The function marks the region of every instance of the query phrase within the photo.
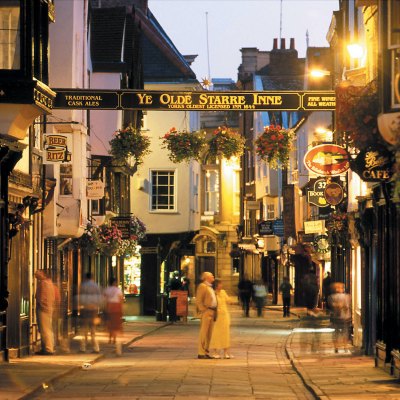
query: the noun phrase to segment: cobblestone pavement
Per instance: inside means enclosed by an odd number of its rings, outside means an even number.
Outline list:
[[[122,357],[107,356],[86,370],[79,370],[58,380],[44,391],[30,398],[51,399],[102,399],[107,398],[154,399],[191,399],[195,400],[210,399],[314,399],[293,369],[285,353],[285,342],[298,318],[284,319],[277,312],[269,311],[264,319],[252,318],[243,318],[237,313],[233,320],[232,334],[234,359],[208,360],[197,359],[197,347],[198,321],[190,321],[186,324],[180,323],[168,326],[131,345],[124,353]]]

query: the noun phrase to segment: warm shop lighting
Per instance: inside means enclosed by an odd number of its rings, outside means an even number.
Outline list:
[[[310,76],[314,78],[320,78],[328,76],[330,76],[330,71],[318,69],[314,69],[310,71]]]
[[[322,127],[319,127],[315,129],[315,136],[319,139],[327,142],[331,142],[333,139],[333,133],[332,131]]]
[[[364,55],[364,47],[361,45],[357,43],[353,43],[346,46],[349,54],[352,59],[361,59]]]

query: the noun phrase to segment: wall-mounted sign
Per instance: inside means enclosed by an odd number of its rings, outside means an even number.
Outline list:
[[[259,235],[263,236],[268,235],[272,235],[273,233],[273,220],[266,220],[268,221],[263,221],[258,224],[258,227]]]
[[[324,190],[324,196],[326,200],[327,203],[333,206],[335,206],[341,203],[344,197],[344,192],[343,188],[339,183],[335,182],[331,182],[327,184]]]
[[[114,217],[110,219],[111,223],[116,225],[121,232],[122,234],[122,239],[126,240],[131,238],[131,234],[130,236],[131,226],[131,219],[128,215],[127,217]]]
[[[277,236],[282,237],[284,236],[284,223],[283,219],[277,219],[273,221],[273,226],[272,224],[273,230],[273,234]]]
[[[314,238],[314,248],[317,253],[328,253],[329,251],[329,245],[328,236],[326,235],[320,235]]]
[[[312,188],[307,189],[307,199],[308,203],[312,204],[318,207],[325,207],[328,205],[324,195],[324,190],[326,186],[326,182],[325,178],[321,178],[316,180]]]
[[[209,91],[188,92],[170,91],[118,90],[106,90],[72,89],[66,88],[62,89],[54,89],[57,94],[54,103],[54,109],[112,109],[135,110],[162,110],[166,111],[187,110],[237,111],[300,110],[335,110],[336,102],[336,96],[334,91],[229,91],[225,92]]]
[[[248,200],[246,203],[246,209],[249,210],[259,210],[260,208],[260,202],[258,201],[254,201]]]
[[[304,233],[306,234],[319,233],[323,233],[325,230],[325,221],[323,220],[318,220],[314,221],[305,221],[304,224]]]
[[[322,144],[324,145],[319,145],[309,150],[304,157],[304,164],[308,170],[317,174],[325,176],[333,176],[342,174],[348,170],[350,166],[349,159],[349,155],[346,149],[334,144]]]
[[[351,167],[364,181],[375,182],[389,180],[393,174],[393,154],[385,148],[381,146],[377,146],[360,152],[352,163]]]
[[[100,180],[88,180],[86,185],[87,197],[89,199],[95,200],[102,199],[104,196],[104,184],[105,183]]]
[[[45,164],[72,163],[72,134],[43,134],[43,148],[44,152],[43,159],[43,163]]]

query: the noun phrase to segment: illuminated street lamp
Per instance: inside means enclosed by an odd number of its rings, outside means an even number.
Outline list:
[[[361,45],[357,43],[352,43],[347,45],[347,49],[349,54],[352,59],[361,59],[364,55],[364,47]]]
[[[311,77],[316,78],[322,78],[328,76],[330,76],[330,71],[326,70],[318,69],[312,69],[309,74]]]

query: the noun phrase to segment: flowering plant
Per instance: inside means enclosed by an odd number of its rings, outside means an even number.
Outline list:
[[[256,153],[262,160],[267,161],[272,168],[278,168],[278,161],[284,167],[288,166],[290,152],[293,147],[292,142],[294,135],[292,130],[283,129],[280,125],[271,125],[265,127],[263,133],[256,139],[255,143],[256,149],[255,148]]]
[[[122,233],[115,224],[107,225],[108,224],[103,224],[98,227],[98,231],[97,233],[100,252],[107,256],[111,256],[116,255],[120,252],[120,248],[122,243]]]
[[[179,131],[173,126],[162,138],[163,148],[168,149],[169,153],[169,158],[172,162],[177,163],[184,161],[188,161],[191,159],[199,159],[202,151],[205,145],[205,139],[203,135],[199,133],[192,133],[185,131]]]
[[[327,221],[326,222],[326,226],[329,232],[331,233],[335,231],[342,231],[346,229],[347,228],[348,216],[346,212],[335,211],[330,214],[330,215]]]
[[[136,164],[141,164],[145,155],[149,154],[150,140],[146,135],[142,135],[140,131],[135,129],[131,126],[115,132],[113,137],[109,143],[111,147],[110,153],[118,164],[128,164],[131,157],[133,158]]]
[[[137,217],[132,215],[130,223],[130,241],[134,241],[137,242],[145,238],[146,232],[146,227],[144,223]]]
[[[337,129],[347,133],[349,141],[352,145],[360,150],[366,150],[369,146],[382,142],[378,129],[377,120],[380,108],[376,82],[374,81],[365,86],[355,86],[339,87],[337,90],[337,111],[336,115],[337,125]]]
[[[92,255],[99,251],[98,234],[98,227],[94,226],[90,224],[87,224],[84,234],[79,238],[78,243],[79,247],[85,251],[88,255]]]
[[[244,153],[245,139],[241,136],[235,131],[225,126],[222,126],[215,130],[213,136],[209,139],[208,143],[209,149],[209,155],[213,157],[221,156],[229,160],[232,156],[240,156]]]

